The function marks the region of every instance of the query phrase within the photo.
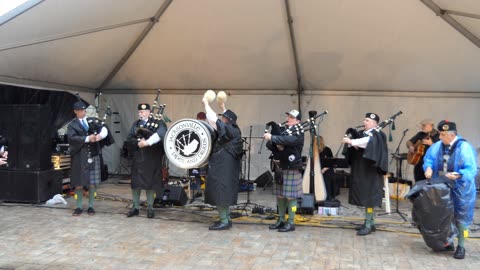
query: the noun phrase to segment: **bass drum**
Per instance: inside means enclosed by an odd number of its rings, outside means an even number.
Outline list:
[[[186,169],[198,168],[206,165],[208,161],[213,145],[216,139],[216,131],[206,122],[193,119],[181,119],[170,126],[165,135],[164,144],[165,153],[170,162],[179,168]]]

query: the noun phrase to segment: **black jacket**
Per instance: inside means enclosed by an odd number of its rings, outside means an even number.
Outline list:
[[[266,145],[268,149],[272,151],[274,160],[280,160],[280,168],[285,170],[286,169],[300,169],[303,167],[302,158],[302,153],[304,142],[304,133],[289,135],[272,135],[271,139]]]

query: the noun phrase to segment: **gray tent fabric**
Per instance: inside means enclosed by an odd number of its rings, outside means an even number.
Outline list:
[[[77,92],[91,103],[95,92],[102,92],[105,103],[114,106],[121,124],[109,124],[121,131],[135,116],[134,103],[139,100],[149,102],[157,89],[161,89],[172,120],[195,116],[201,109],[199,104],[204,91],[208,89],[228,91],[228,106],[238,111],[243,135],[248,134],[252,125],[252,137],[261,137],[266,122],[284,122],[283,111],[291,109],[329,111],[319,128],[332,150],[339,147],[343,131],[362,122],[361,114],[372,110],[385,117],[401,109],[405,114],[396,120],[398,129],[415,129],[418,122],[424,118],[456,120],[463,135],[476,146],[480,147],[480,127],[471,124],[479,113],[480,83],[480,51],[475,40],[480,34],[480,2],[465,0],[450,1],[446,0],[340,0],[336,1],[318,0],[203,0],[102,0],[43,0],[24,12],[5,21],[0,27],[0,82],[26,87]],[[253,157],[251,178],[255,178],[269,167],[263,153]],[[116,168],[119,164],[118,153],[123,133],[116,133],[116,145],[112,149],[109,167]],[[401,134],[395,134],[388,150],[395,149]],[[459,110],[452,111],[446,104],[454,104]]]

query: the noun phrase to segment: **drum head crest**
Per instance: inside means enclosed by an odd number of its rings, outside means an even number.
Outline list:
[[[192,119],[182,119],[172,124],[165,134],[164,143],[165,152],[167,157],[175,166],[186,169],[197,168],[205,165],[208,161],[208,160],[214,140],[215,131],[205,122]]]

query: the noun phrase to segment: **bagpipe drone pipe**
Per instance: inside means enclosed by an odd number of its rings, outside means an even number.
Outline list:
[[[107,118],[111,116],[112,113],[109,105],[105,110],[104,115],[102,119],[99,118],[99,108],[100,98],[102,94],[100,92],[95,94],[95,117],[87,117],[87,120],[89,128],[87,132],[89,136],[90,135],[95,135],[99,134],[104,126],[108,132],[108,136],[99,142],[97,142],[100,148],[111,145],[115,142],[112,133],[109,129],[105,122],[106,122]],[[76,95],[79,100],[80,100],[78,93]]]
[[[378,124],[378,126],[370,130],[366,131],[364,129],[364,125],[360,125],[355,127],[348,128],[345,133],[344,137],[347,137],[351,139],[358,139],[367,136],[372,136],[391,124],[392,124],[392,128],[390,129],[394,130],[395,128],[394,124],[395,118],[403,113],[401,110],[390,117],[383,121]],[[343,145],[342,155],[343,155],[350,161],[349,155],[349,151],[350,147],[349,148],[347,144],[343,144]],[[391,134],[390,135],[389,141],[392,141]],[[342,147],[342,146],[340,146],[339,151]],[[338,151],[337,154],[338,156]]]
[[[165,112],[166,104],[159,104],[159,98],[161,90],[157,88],[157,92],[155,100],[154,100],[150,114],[145,124],[140,126],[136,131],[136,136],[138,140],[143,139],[147,139],[155,133],[159,127],[165,123],[171,122],[171,120],[166,116]]]

